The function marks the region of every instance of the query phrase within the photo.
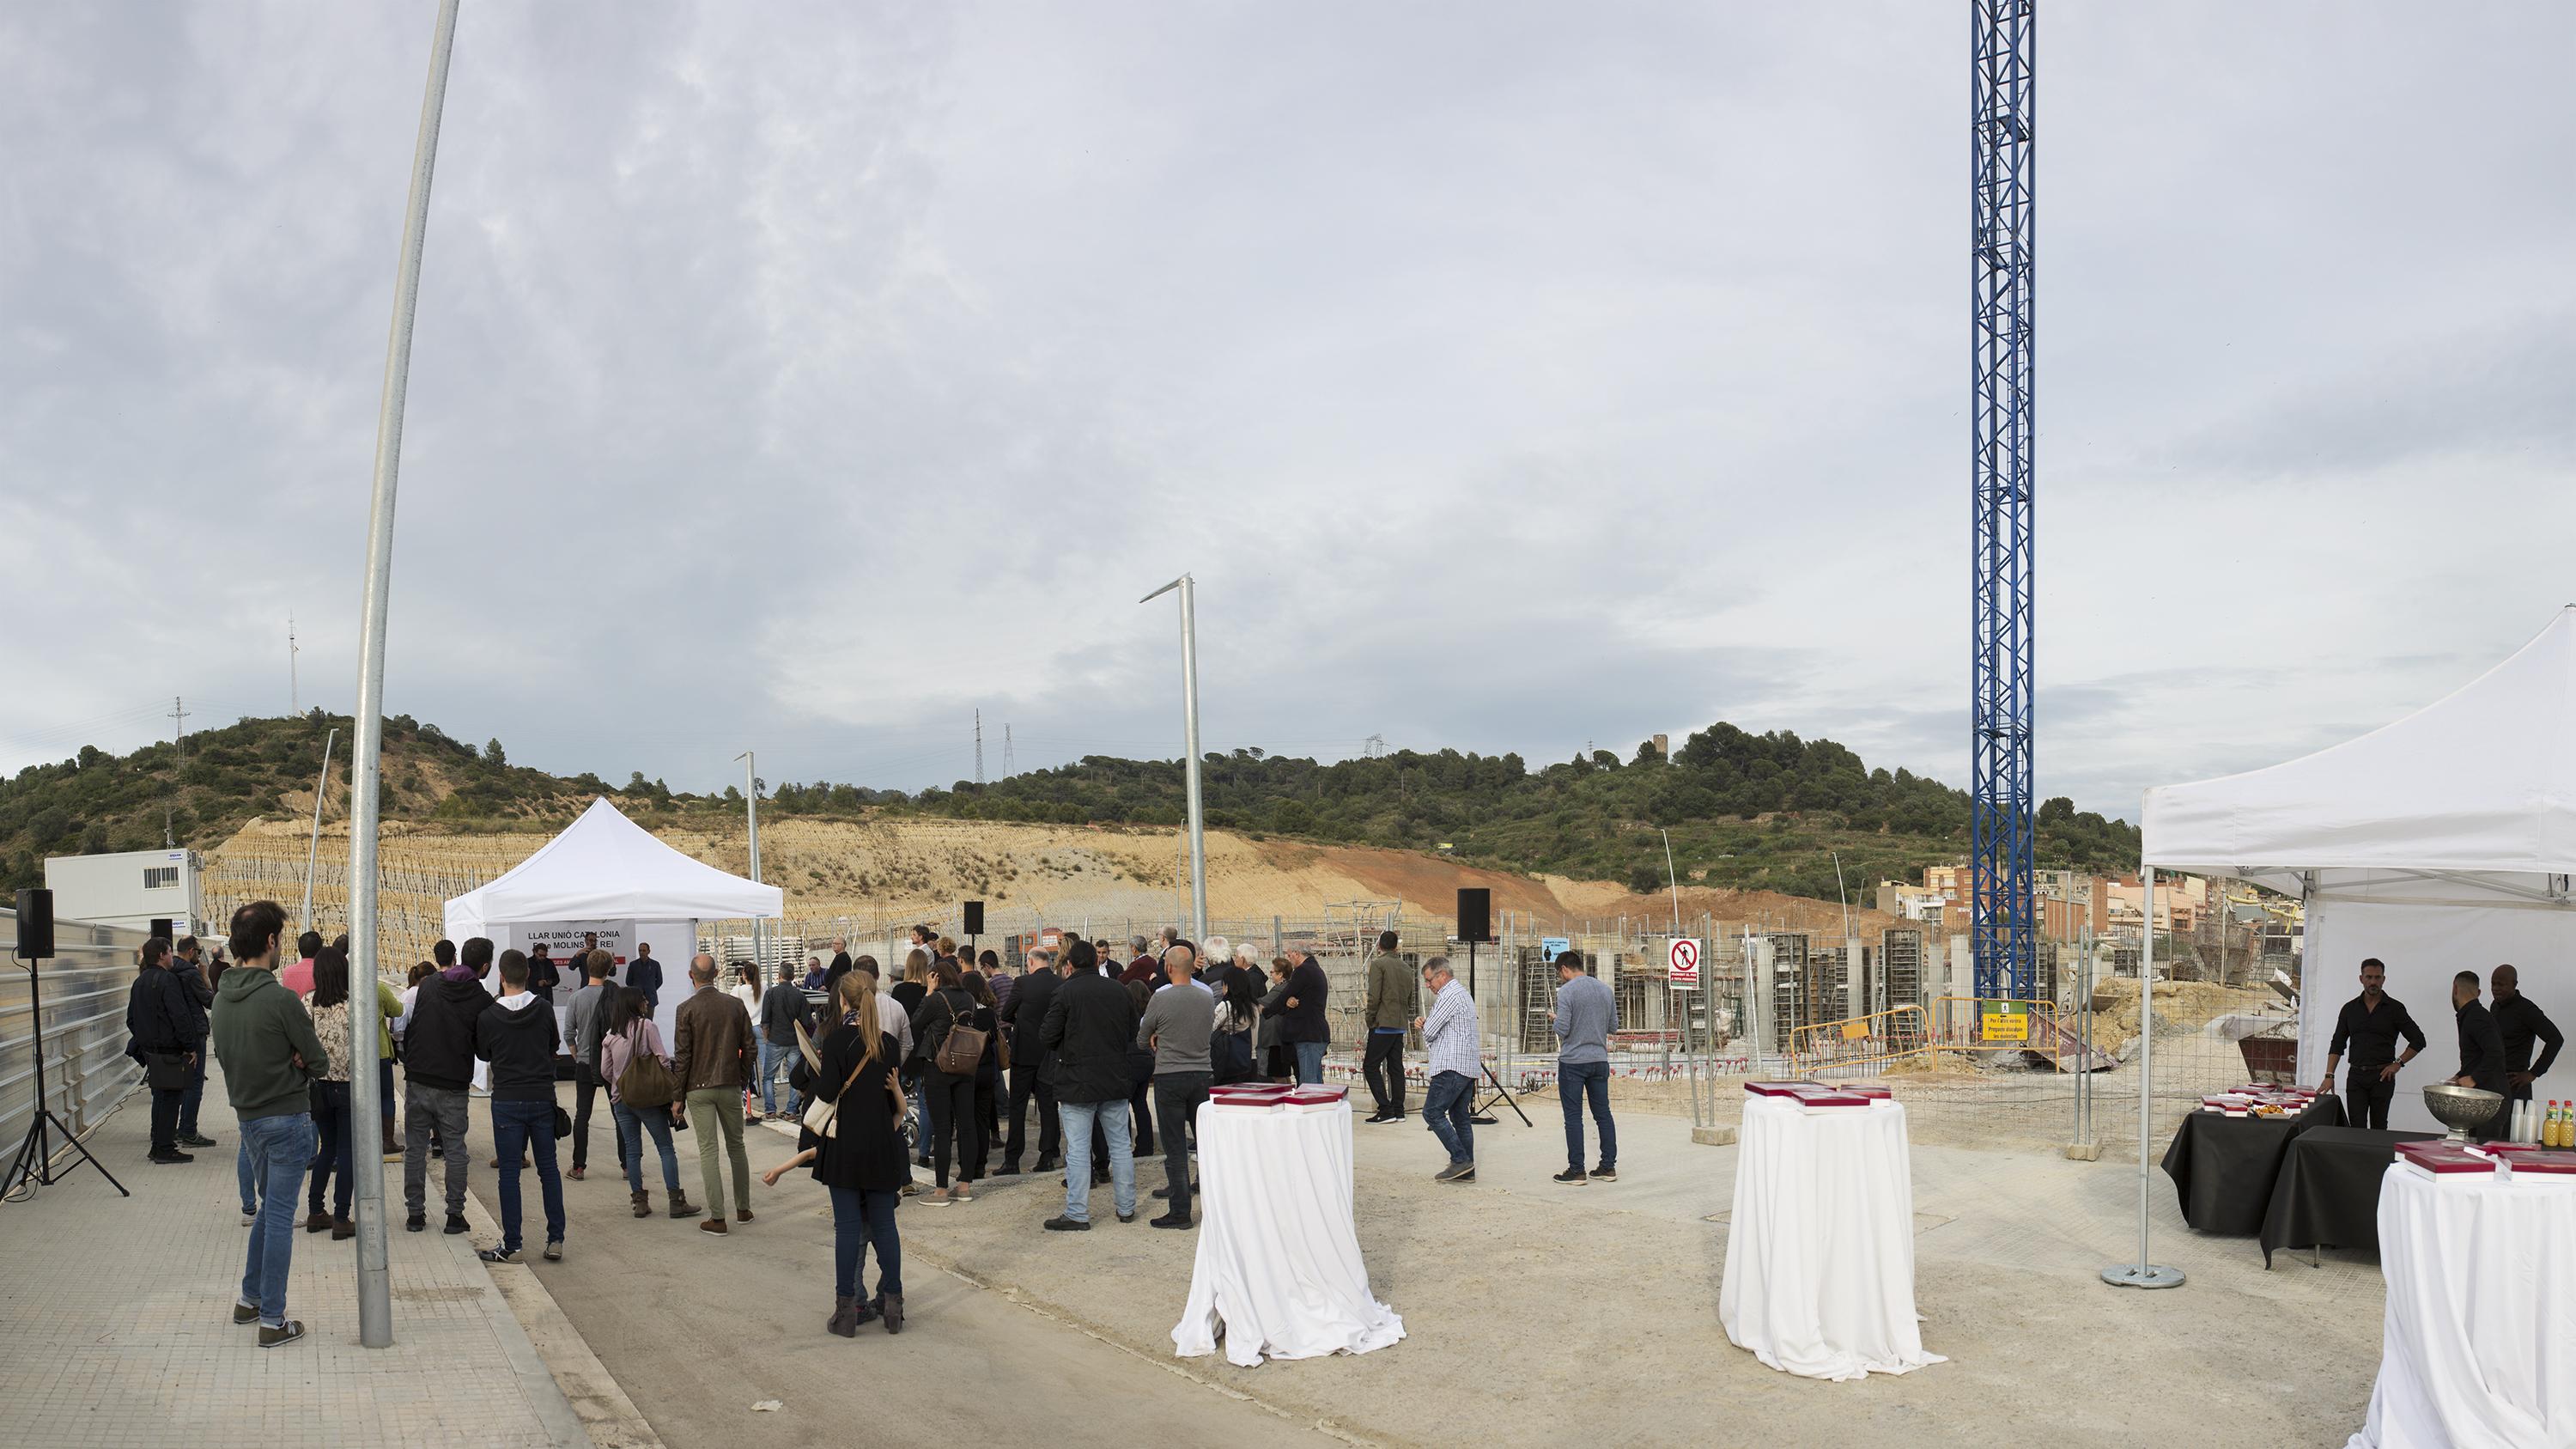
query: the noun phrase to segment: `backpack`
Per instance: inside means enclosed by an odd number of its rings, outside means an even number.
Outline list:
[[[671,1070],[643,1046],[642,1031],[629,1031],[628,1036],[634,1050],[616,1082],[618,1100],[628,1108],[645,1109],[668,1106],[679,1097],[678,1085]]]
[[[938,1042],[932,1057],[932,1067],[949,1075],[970,1075],[976,1072],[988,1034],[970,1025],[966,1017],[959,1015],[954,1004],[943,990],[939,998],[949,1013],[950,1026]]]

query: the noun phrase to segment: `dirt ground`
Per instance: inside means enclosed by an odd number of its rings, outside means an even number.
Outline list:
[[[1929,1146],[1916,1149],[1917,1291],[1927,1347],[1952,1361],[1906,1376],[1836,1386],[1775,1373],[1727,1343],[1715,1316],[1736,1152],[1690,1145],[1686,1122],[1643,1116],[1624,1124],[1621,1182],[1569,1188],[1545,1180],[1563,1161],[1563,1136],[1551,1110],[1537,1125],[1479,1130],[1479,1182],[1458,1188],[1430,1182],[1439,1154],[1417,1123],[1358,1127],[1359,1233],[1379,1293],[1406,1318],[1407,1341],[1372,1355],[1234,1369],[1217,1360],[1191,1360],[1193,1372],[1291,1414],[1376,1443],[1774,1443],[1824,1446],[2045,1440],[2062,1445],[2135,1444],[2171,1422],[2171,1404],[2192,1403],[2195,1449],[2337,1443],[2361,1421],[2377,1360],[2382,1290],[2374,1259],[2327,1254],[2322,1269],[2283,1256],[2270,1274],[2251,1240],[2202,1238],[2181,1227],[2167,1182],[2155,1178],[2156,1260],[2185,1267],[2193,1281],[2178,1291],[2146,1295],[2103,1286],[2097,1270],[2136,1253],[2136,1165]],[[906,1220],[909,1248],[1144,1352],[1163,1351],[1187,1283],[1190,1243],[1139,1228],[1097,1231],[1072,1244],[1028,1231],[1057,1195],[1033,1182],[995,1189],[984,1202]]]
[[[1169,829],[1030,825],[917,818],[854,822],[782,818],[762,825],[763,875],[787,892],[789,917],[943,921],[962,899],[980,898],[1008,919],[1034,912],[1056,921],[1169,921],[1178,907],[1179,835]],[[1669,896],[1639,897],[1614,884],[1479,869],[1418,852],[1261,839],[1218,830],[1206,832],[1210,915],[1219,918],[1321,918],[1327,907],[1357,901],[1402,901],[1406,915],[1447,919],[1454,911],[1459,887],[1491,888],[1495,911],[1523,914],[1554,928],[1593,919],[1605,929],[1619,916],[1659,919],[1673,907]],[[451,833],[436,828],[388,827],[382,855],[388,872],[489,879],[525,859],[551,837],[543,832]],[[1836,904],[1773,893],[1687,888],[1681,892],[1681,913],[1841,934],[1843,915]],[[302,882],[307,826],[300,818],[254,821],[212,853],[212,867],[258,865],[270,885]],[[747,836],[737,827],[661,831],[673,847],[733,873],[748,871]],[[322,857],[346,860],[345,825],[325,825]],[[317,905],[336,906],[341,890],[336,872],[325,870],[317,882]],[[1890,921],[1872,911],[1858,911],[1852,928],[1871,939]]]

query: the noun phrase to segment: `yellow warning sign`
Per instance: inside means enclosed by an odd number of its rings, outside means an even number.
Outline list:
[[[1995,1012],[1983,1016],[1981,1039],[1988,1044],[2009,1043],[2026,1043],[2029,1039],[2029,1016],[2017,1013]]]

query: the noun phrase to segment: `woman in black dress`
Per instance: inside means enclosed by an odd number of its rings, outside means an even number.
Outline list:
[[[895,1217],[900,1189],[910,1179],[897,1129],[905,1107],[892,1075],[898,1043],[880,1029],[874,977],[854,971],[841,977],[838,990],[839,1022],[818,1041],[819,1069],[797,1059],[794,1085],[807,1096],[837,1103],[834,1136],[818,1136],[809,1128],[800,1133],[800,1149],[816,1152],[812,1175],[830,1193],[835,1229],[836,1308],[826,1327],[840,1336],[854,1336],[860,1323],[881,1317],[889,1334],[902,1330],[901,1244]],[[861,1257],[872,1244],[878,1260],[877,1292],[865,1303],[859,1297]]]

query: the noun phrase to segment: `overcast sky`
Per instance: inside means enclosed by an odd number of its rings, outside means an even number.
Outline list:
[[[1205,744],[1340,757],[1366,737],[1558,759],[1716,720],[1839,738],[1875,763],[1967,784],[1968,42],[1965,5],[517,5],[468,0],[455,46],[411,371],[387,705],[549,769],[720,788],[754,747],[766,777],[910,788],[971,776],[973,710],[995,775],[1008,722],[1020,766],[1179,751],[1175,606],[1135,600],[1186,567],[1198,576]],[[2576,108],[2567,103],[2576,11],[2556,4],[2210,4],[2050,6],[2040,107],[2040,788],[2133,819],[2142,787],[2262,765],[2379,725],[2466,682],[2576,596]],[[0,13],[1,768],[167,737],[174,693],[201,727],[288,708],[287,617],[300,634],[303,702],[351,706],[368,486],[395,261],[432,5],[19,5]]]

